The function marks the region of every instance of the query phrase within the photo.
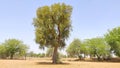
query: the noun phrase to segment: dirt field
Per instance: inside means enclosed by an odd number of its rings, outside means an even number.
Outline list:
[[[68,61],[68,59],[66,60],[67,59],[63,59],[64,64],[63,62],[63,64],[59,64],[55,65],[50,63],[51,62],[50,59],[46,58],[42,58],[40,59],[34,59],[20,60],[0,60],[0,68],[120,68],[120,62],[91,62],[77,61]]]

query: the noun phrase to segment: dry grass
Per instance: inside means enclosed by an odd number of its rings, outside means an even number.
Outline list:
[[[0,68],[120,68],[120,62],[91,62],[77,61],[69,61],[71,60],[75,60],[70,58],[66,59],[61,59],[63,60],[63,64],[56,64],[58,65],[51,64],[51,60],[48,58],[33,59],[30,58],[26,60],[0,60]]]

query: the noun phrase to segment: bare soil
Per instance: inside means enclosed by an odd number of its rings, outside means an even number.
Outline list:
[[[63,63],[62,64],[58,64],[54,65],[56,64],[51,64],[51,60],[48,58],[39,58],[35,59],[31,58],[26,59],[28,60],[0,60],[0,68],[120,68],[120,62],[95,62],[81,61],[72,61],[75,59],[69,59],[71,58],[67,59],[62,59]]]

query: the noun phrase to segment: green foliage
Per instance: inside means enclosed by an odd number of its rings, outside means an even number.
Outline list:
[[[97,60],[103,59],[110,56],[110,47],[103,38],[91,38],[93,39],[88,39],[83,42],[82,42],[78,39],[74,39],[74,40],[67,49],[66,51],[67,51],[68,56],[75,57],[77,56],[78,57],[81,59],[83,56],[82,56],[83,54],[85,59],[86,55],[90,55],[92,57],[96,57],[99,59]]]
[[[34,53],[32,50],[31,52],[27,53],[27,57],[39,57],[37,58],[41,57],[45,57],[45,54],[43,53],[38,53],[40,54]]]
[[[5,58],[7,57],[7,53],[6,49],[4,45],[0,45],[0,58],[6,59]]]
[[[87,42],[85,41],[83,41],[80,46],[80,54],[84,54],[84,59],[87,54],[88,56],[90,52],[90,48]],[[82,57],[82,56],[81,55],[81,57]]]
[[[44,53],[40,53],[36,55],[39,57],[45,57],[45,54]]]
[[[71,23],[70,16],[71,18],[72,7],[63,3],[62,4],[58,3],[59,4],[54,4],[50,6],[46,6],[38,8],[37,11],[37,17],[33,19],[34,22],[33,23],[35,28],[36,42],[36,43],[40,44],[40,48],[49,47],[54,47],[53,58],[54,58],[53,63],[56,63],[57,53],[58,48],[64,47],[65,45],[65,41],[69,36],[69,35],[71,28]]]
[[[87,39],[87,43],[89,46],[90,55],[95,56],[93,57],[97,56],[98,57],[98,61],[101,57],[103,58],[110,55],[110,47],[103,38],[93,38],[88,40]]]
[[[78,56],[76,57],[80,56],[80,51],[81,41],[78,39],[74,39],[74,40],[69,46],[66,51],[68,55],[68,56],[73,57],[75,57]]]
[[[70,29],[71,29],[71,22],[70,18],[72,9],[71,6],[63,4],[57,3],[59,4],[55,4],[51,6],[46,6],[38,8],[37,12],[37,16],[38,17],[34,18],[34,22],[33,23],[35,27],[36,33],[35,31],[36,37],[36,43],[40,44],[41,47],[48,46],[49,46],[49,45],[54,47],[55,46],[57,45],[59,47],[65,46],[65,39],[68,38]],[[60,38],[60,40],[58,39]],[[59,40],[59,43],[58,41]]]
[[[115,28],[109,31],[105,36],[105,38],[107,42],[111,47],[111,51],[113,51],[116,55],[120,57],[120,27],[116,27],[118,28]]]
[[[1,53],[3,50],[3,54],[7,57],[11,57],[9,58],[13,59],[14,55],[21,56],[25,55],[28,48],[24,43],[23,45],[23,42],[16,39],[9,39],[5,41],[0,47]]]
[[[89,53],[89,47],[87,43],[88,42],[82,42],[78,39],[74,39],[74,40],[69,46],[66,51],[69,57],[78,57],[80,60],[83,56],[82,55],[83,53],[84,57],[85,59],[85,55],[88,55]]]

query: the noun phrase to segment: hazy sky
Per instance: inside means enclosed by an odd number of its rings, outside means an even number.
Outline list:
[[[73,30],[71,33],[70,37],[67,42],[67,46],[74,38],[84,39],[91,38],[98,36],[102,36],[106,33],[108,29],[112,29],[112,28],[120,26],[120,0],[0,0],[0,43],[4,42],[5,40],[11,38],[15,38],[24,41],[24,43],[30,46],[30,50],[31,50],[38,53],[39,52],[41,52],[42,51],[38,49],[38,45],[36,43],[35,45],[34,38],[35,40],[34,28],[32,24],[34,16],[35,18],[36,16],[36,9],[45,5],[49,5],[60,2],[61,3],[65,3],[72,6],[73,8],[72,16],[71,18],[72,22]]]

